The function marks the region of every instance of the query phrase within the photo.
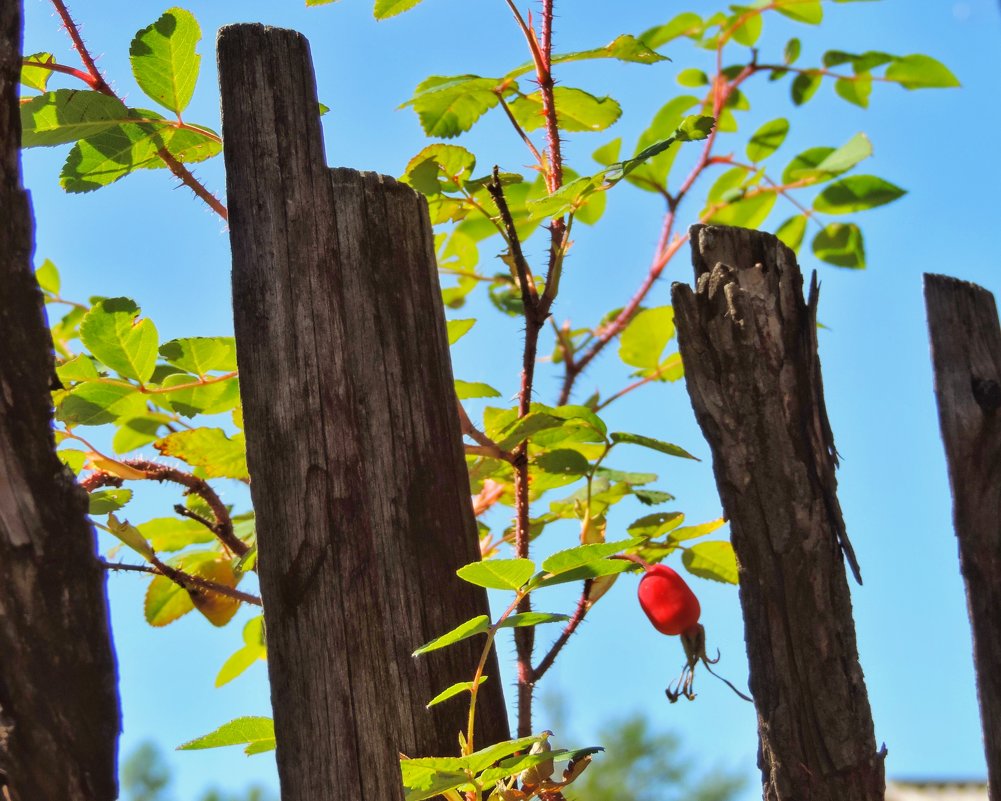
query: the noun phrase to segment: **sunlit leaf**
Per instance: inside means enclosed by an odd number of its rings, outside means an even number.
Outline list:
[[[275,736],[273,719],[265,717],[252,717],[248,716],[235,719],[221,726],[213,732],[180,745],[176,750],[195,750],[237,745],[248,745],[247,752],[250,753],[250,746],[274,748]]]
[[[866,264],[863,238],[859,227],[853,223],[833,223],[826,226],[814,237],[812,244],[813,254],[823,261],[837,266],[856,269],[865,268]]]
[[[134,76],[141,89],[152,99],[174,113],[180,114],[188,104],[193,94],[200,67],[200,57],[194,50],[201,37],[201,30],[195,17],[184,9],[175,7],[168,10],[155,22],[137,33],[130,46],[130,60]]]
[[[695,544],[683,551],[682,556],[683,564],[690,573],[699,577],[732,584],[738,584],[738,572],[736,558],[731,545],[728,541],[714,541]]]
[[[475,585],[491,589],[516,590],[523,586],[535,572],[535,566],[533,562],[527,559],[490,559],[492,560],[474,562],[460,568],[456,571],[458,576],[464,580]]]

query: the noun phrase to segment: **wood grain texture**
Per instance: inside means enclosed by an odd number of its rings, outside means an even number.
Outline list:
[[[33,221],[28,196],[20,184],[20,129],[17,95],[21,56],[21,2],[0,0],[0,781],[14,801],[111,801],[117,797],[116,756],[120,719],[117,694],[117,675],[110,635],[105,576],[95,557],[95,535],[87,520],[87,497],[55,455],[50,388],[54,375],[52,348],[40,292],[32,271]]]
[[[687,386],[699,423],[712,449],[715,475],[739,564],[739,584],[750,670],[750,686],[758,713],[763,796],[768,801],[873,801],[884,798],[883,755],[876,750],[870,707],[859,663],[842,547],[850,552],[836,495],[836,456],[824,405],[816,338],[817,284],[813,283],[808,302],[803,301],[803,280],[793,253],[770,234],[720,226],[693,226],[691,236],[697,290],[675,283],[672,296]]]
[[[258,538],[282,798],[288,801],[385,801],[403,798],[397,756],[458,755],[457,733],[464,728],[466,706],[458,699],[426,711],[425,703],[453,682],[471,679],[482,645],[479,638],[414,660],[413,649],[488,609],[485,592],[458,580],[455,569],[479,557],[461,441],[430,224],[424,200],[410,188],[377,174],[326,168],[308,43],[299,33],[255,25],[223,27],[218,44],[232,249],[235,327]],[[477,747],[508,738],[508,727],[495,655],[489,662],[477,725]]]
[[[972,625],[975,666],[988,769],[990,799],[1001,800],[1001,328],[993,295],[978,285],[939,275],[925,275],[925,292],[940,425],[945,448],[953,498],[954,524],[959,544],[960,567],[966,586],[968,608]]]

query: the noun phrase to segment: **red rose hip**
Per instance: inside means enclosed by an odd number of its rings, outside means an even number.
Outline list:
[[[665,565],[655,564],[648,567],[639,585],[638,596],[641,607],[657,630],[666,635],[681,635],[697,626],[700,615],[700,605],[696,596],[677,572]]]

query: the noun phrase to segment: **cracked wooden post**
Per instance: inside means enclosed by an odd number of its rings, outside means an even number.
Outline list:
[[[959,545],[960,566],[966,587],[968,609],[972,625],[974,656],[991,800],[1001,801],[1001,328],[993,295],[982,287],[950,277],[925,274],[925,291],[937,403],[952,492],[954,525]]]
[[[844,556],[856,570],[835,491],[837,458],[824,404],[816,336],[817,282],[804,303],[802,276],[793,253],[773,236],[762,232],[718,226],[693,226],[691,238],[697,289],[675,283],[671,294],[687,385],[697,419],[711,447],[716,479],[738,561],[740,593],[750,671],[750,686],[758,713],[763,796],[766,801],[872,801],[884,799],[883,754],[876,751],[871,712],[858,656]]]
[[[52,346],[39,289],[32,270],[33,222],[28,195],[21,186],[18,87],[21,63],[22,18],[20,1],[0,3],[0,798],[18,801],[112,801],[118,797],[116,756],[120,720],[115,659],[110,634],[105,575],[95,556],[96,539],[87,517],[87,496],[56,456],[52,428],[51,382],[55,379]]]
[[[415,191],[387,177],[325,166],[319,113],[308,43],[298,32],[253,25],[223,27],[218,42],[233,269],[234,316],[254,506],[257,514],[260,577],[266,622],[279,773],[284,801],[385,801],[403,798],[397,756],[456,756],[467,707],[458,701],[424,709],[429,699],[455,682],[472,678],[483,642],[479,637],[414,660],[414,648],[488,609],[485,591],[458,580],[455,570],[480,557],[458,420],[431,230],[425,202]],[[508,728],[496,658],[492,654],[478,708],[476,745],[508,739]]]

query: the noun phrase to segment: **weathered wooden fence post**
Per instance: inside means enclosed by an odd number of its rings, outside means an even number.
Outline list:
[[[972,625],[975,667],[989,778],[989,793],[992,801],[1001,801],[1001,330],[993,294],[974,284],[941,275],[925,275],[925,292],[940,425],[946,453],[954,507],[954,525],[959,544],[960,567],[966,586],[968,607]]]
[[[793,253],[773,236],[760,232],[717,226],[693,226],[691,237],[697,289],[675,283],[672,295],[686,381],[696,415],[712,450],[715,475],[739,564],[739,582],[750,668],[750,685],[758,713],[763,794],[766,801],[876,801],[884,797],[883,755],[876,750],[871,712],[858,655],[843,553],[855,567],[836,494],[836,455],[824,405],[816,337],[816,283],[804,303],[802,276]]]
[[[251,25],[223,27],[218,42],[233,267],[234,313],[253,497],[258,522],[259,570],[264,604],[282,796],[287,801],[384,801],[403,797],[397,759],[400,751],[410,756],[458,755],[457,733],[465,726],[463,703],[424,708],[428,700],[454,682],[471,679],[482,642],[471,641],[413,660],[414,648],[487,609],[485,592],[457,580],[455,569],[479,557],[461,441],[430,224],[423,198],[388,177],[325,166],[318,107],[308,44],[298,32]],[[509,732],[495,657],[482,692],[477,742],[486,744],[507,738]]]
[[[117,742],[120,725],[116,667],[110,636],[105,576],[95,557],[95,535],[87,519],[87,497],[55,455],[50,384],[54,377],[52,344],[44,316],[42,297],[32,271],[33,221],[27,193],[21,188],[18,89],[21,61],[21,2],[0,2],[0,799],[6,792],[13,801],[112,801],[117,798]]]

